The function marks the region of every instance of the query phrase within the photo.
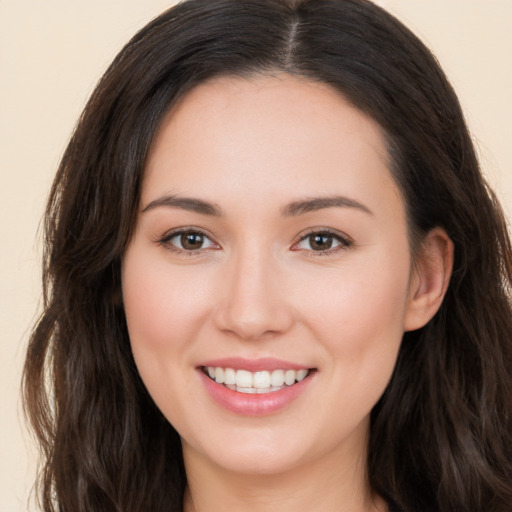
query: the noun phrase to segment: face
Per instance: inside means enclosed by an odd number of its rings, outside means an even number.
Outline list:
[[[185,460],[203,460],[232,471],[270,475],[331,459],[356,461],[363,456],[366,446],[370,412],[390,380],[407,320],[411,297],[411,262],[404,205],[390,171],[383,136],[379,127],[328,86],[285,76],[250,78],[222,78],[196,87],[169,112],[152,147],[143,181],[141,205],[134,234],[124,256],[122,281],[124,302],[133,353],[140,375],[157,405],[182,437]]]

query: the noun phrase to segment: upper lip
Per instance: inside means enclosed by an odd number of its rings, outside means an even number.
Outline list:
[[[311,369],[311,367],[289,361],[273,358],[264,358],[250,359],[238,357],[231,357],[225,358],[204,361],[197,366],[201,367],[217,367],[238,369],[253,372],[268,370],[271,371],[279,369],[286,370],[290,370]]]

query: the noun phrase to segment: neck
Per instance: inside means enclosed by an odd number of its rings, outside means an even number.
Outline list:
[[[230,471],[213,464],[196,452],[191,452],[184,446],[185,463],[187,472],[188,485],[185,497],[184,512],[231,512],[235,510],[244,510],[244,512],[295,512],[299,510],[319,510],[343,512],[385,512],[387,508],[383,500],[371,493],[366,476],[366,462],[359,457],[349,463],[340,464],[339,453],[326,454],[321,461],[314,461],[278,474],[246,474]]]

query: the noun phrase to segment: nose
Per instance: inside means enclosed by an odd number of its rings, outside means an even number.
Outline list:
[[[279,265],[270,254],[247,250],[226,262],[226,266],[221,277],[222,285],[218,306],[215,312],[215,320],[217,328],[245,340],[265,339],[285,332],[292,327],[294,315],[287,296],[284,272],[279,269]]]

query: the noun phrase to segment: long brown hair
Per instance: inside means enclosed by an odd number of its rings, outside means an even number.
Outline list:
[[[451,283],[440,311],[425,328],[405,334],[392,380],[372,413],[368,476],[372,489],[387,500],[392,510],[423,512],[506,512],[512,505],[512,320],[511,307],[512,253],[503,213],[483,179],[457,98],[434,57],[408,29],[386,12],[366,0],[188,0],[162,14],[143,29],[120,52],[99,83],[83,113],[63,157],[51,191],[45,216],[44,310],[32,334],[24,370],[24,400],[29,419],[41,444],[42,462],[37,493],[46,512],[180,511],[186,481],[179,436],[155,406],[138,375],[131,353],[120,288],[120,262],[133,228],[147,153],[163,116],[177,99],[199,83],[218,75],[248,76],[280,71],[327,83],[379,123],[387,139],[394,176],[406,199],[412,246],[432,227],[442,226],[455,244],[455,262]]]

